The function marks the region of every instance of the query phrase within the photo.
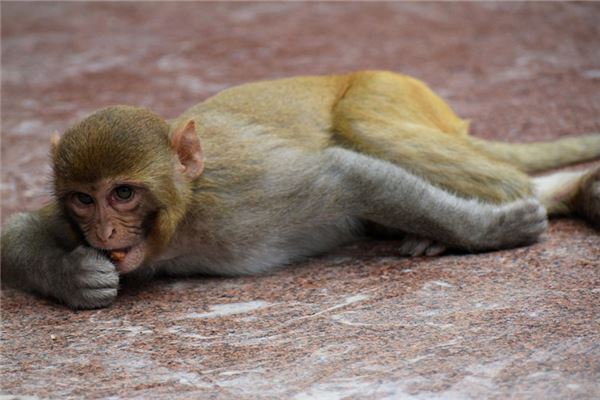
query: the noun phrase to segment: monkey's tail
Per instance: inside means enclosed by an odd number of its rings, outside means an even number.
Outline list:
[[[600,132],[585,135],[569,137],[547,142],[519,143],[507,143],[485,140],[471,137],[474,146],[493,157],[509,163],[526,172],[537,172],[577,163],[600,159]]]

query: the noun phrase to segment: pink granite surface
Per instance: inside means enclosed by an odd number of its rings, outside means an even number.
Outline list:
[[[124,287],[115,305],[104,310],[73,312],[44,299],[11,290],[1,291],[2,317],[0,399],[13,395],[60,399],[96,398],[175,399],[479,399],[483,398],[590,399],[600,398],[600,236],[579,220],[555,220],[541,242],[528,248],[477,255],[452,255],[433,259],[397,257],[394,242],[362,242],[267,276],[156,281],[140,288]],[[150,107],[169,118],[225,87],[247,81],[302,74],[321,74],[372,68],[397,70],[424,79],[463,116],[472,118],[474,135],[511,140],[547,139],[600,129],[600,3],[459,4],[147,3],[2,3],[2,163],[1,180],[2,220],[15,211],[37,208],[48,199],[48,141],[53,130],[61,130],[98,107],[120,102]]]

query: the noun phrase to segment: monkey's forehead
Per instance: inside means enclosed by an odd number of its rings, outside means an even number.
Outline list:
[[[169,130],[168,125],[165,120],[151,111],[146,109],[129,106],[111,106],[97,111],[77,123],[66,132],[78,135],[85,134],[90,134],[96,132],[105,132],[113,134],[121,132],[125,133],[130,132],[144,133],[158,132],[163,134]]]
[[[163,147],[168,147],[169,126],[165,121],[148,110],[126,106],[114,106],[100,110],[85,118],[67,130],[58,143],[58,152],[68,156],[76,155],[82,152],[82,156],[89,156],[98,153],[105,155],[122,155],[129,152],[130,157],[135,156],[135,152],[154,151]]]
[[[92,181],[77,181],[67,182],[66,186],[91,194],[96,193],[108,192],[118,186],[126,184],[137,187],[141,187],[145,186],[144,181],[133,179],[129,176],[118,176],[114,177],[102,178],[100,180]]]
[[[98,111],[67,130],[58,143],[53,153],[53,169],[55,189],[59,190],[74,183],[93,183],[120,177],[141,181],[149,181],[172,171],[173,151],[168,143],[169,127],[165,121],[148,110],[126,106],[113,106]]]
[[[113,148],[101,148],[90,146],[81,146],[72,151],[57,151],[53,161],[53,173],[55,186],[67,186],[71,183],[84,184],[96,184],[100,182],[117,180],[140,181],[147,181],[159,176],[171,173],[173,169],[172,162],[173,155],[169,149],[157,149],[153,151],[132,148],[124,149],[117,146]]]
[[[94,182],[104,178],[123,176],[139,175],[145,173],[156,173],[169,165],[173,155],[173,151],[166,140],[150,140],[151,135],[142,135],[138,133],[118,132],[99,132],[83,133],[77,132],[73,135],[66,135],[59,143],[53,155],[53,169],[55,175],[74,181]]]

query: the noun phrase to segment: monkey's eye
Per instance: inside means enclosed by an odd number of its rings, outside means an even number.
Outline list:
[[[122,186],[118,186],[114,191],[115,194],[118,200],[128,200],[132,197],[134,192],[132,187],[124,185]]]
[[[93,203],[93,198],[90,196],[84,193],[83,193],[80,192],[75,195],[77,199],[80,203],[85,205],[89,205]]]

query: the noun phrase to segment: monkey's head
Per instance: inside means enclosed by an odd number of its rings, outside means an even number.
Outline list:
[[[53,141],[53,173],[55,194],[66,215],[80,231],[89,245],[106,252],[122,273],[134,270],[155,255],[169,242],[191,199],[191,184],[203,171],[202,151],[193,119],[172,130],[164,120],[148,110],[125,106],[116,106],[99,110],[66,131],[62,138]]]

